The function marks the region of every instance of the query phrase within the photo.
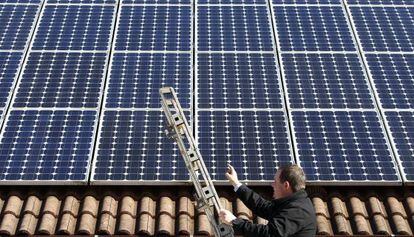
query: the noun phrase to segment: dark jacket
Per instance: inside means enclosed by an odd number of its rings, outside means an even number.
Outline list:
[[[298,191],[288,197],[277,199],[270,201],[264,199],[245,185],[241,185],[238,189],[236,193],[246,206],[252,210],[257,215],[268,220],[268,225],[254,224],[246,220],[241,219],[237,219],[232,222],[234,231],[245,236],[252,236],[256,237],[263,236],[290,236],[305,237],[314,236],[316,233],[316,218],[314,208],[305,190]]]

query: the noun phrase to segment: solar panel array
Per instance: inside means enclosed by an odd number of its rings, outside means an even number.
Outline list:
[[[405,0],[132,0],[8,0],[0,2],[0,172],[0,182],[8,184],[149,184],[183,183],[189,180],[185,165],[175,144],[164,135],[164,120],[160,105],[158,90],[164,86],[174,87],[192,128],[205,162],[214,181],[224,181],[225,166],[229,163],[235,167],[243,181],[259,184],[271,181],[277,168],[283,165],[297,163],[304,169],[309,182],[324,184],[389,184],[414,183],[414,2]]]

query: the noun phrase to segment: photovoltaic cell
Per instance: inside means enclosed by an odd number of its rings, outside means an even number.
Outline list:
[[[34,41],[32,48],[34,50],[108,50],[110,41],[111,30],[115,7],[113,6],[87,5],[47,5],[44,10]]]
[[[213,54],[198,54],[197,83],[198,90],[197,93],[198,99],[197,103],[199,108],[283,108],[278,76],[276,63],[276,59],[273,53],[263,54],[243,54],[239,53]]]
[[[191,6],[122,6],[116,38],[116,50],[173,50],[190,51],[191,49]]]
[[[314,108],[374,108],[374,103],[369,89],[368,82],[363,71],[362,65],[357,54],[350,53],[348,54],[282,54],[282,60],[285,80],[288,93],[288,99],[290,108],[305,108],[309,109]]]
[[[393,142],[396,148],[403,171],[405,178],[409,181],[414,181],[414,124],[414,111],[408,112],[399,111],[401,112],[394,111],[396,112],[385,112],[387,123],[390,129]]]
[[[382,107],[386,109],[414,109],[414,55],[386,54],[366,54],[369,69],[371,73],[377,93],[378,93]]]
[[[17,3],[21,4],[28,3],[34,4],[39,3],[42,1],[40,0],[2,0],[2,3]]]
[[[121,0],[122,2],[122,4],[191,4],[191,0]]]
[[[336,7],[318,6],[276,6],[274,10],[278,39],[282,51],[356,51],[350,29],[341,6]]]
[[[291,116],[294,131],[299,163],[303,169],[309,181],[399,181],[398,171],[395,165],[379,120],[375,111],[334,111],[293,111]]]
[[[125,181],[159,181],[189,180],[188,172],[183,159],[180,155],[174,141],[168,139],[164,133],[164,114],[160,111],[105,111],[103,117],[103,122],[100,131],[100,135],[98,147],[93,179],[98,180]],[[187,116],[189,122],[191,118]]]
[[[0,5],[0,50],[23,50],[26,44],[36,16],[39,6],[37,5]]]
[[[348,4],[367,5],[414,5],[414,4],[413,0],[345,0],[349,3]]]
[[[30,54],[19,85],[17,91],[13,106],[16,107],[62,107],[80,108],[85,107],[92,108],[96,108],[100,99],[101,88],[104,78],[104,73],[106,61],[106,53],[72,53],[32,52]]]
[[[244,51],[248,50],[253,51],[273,51],[272,33],[268,16],[268,11],[266,6],[199,6],[197,13],[198,20],[197,22],[198,30],[197,34],[198,46],[198,51],[218,51],[222,50],[231,51],[240,50]]]
[[[9,97],[11,96],[12,87],[18,72],[22,57],[22,53],[18,52],[0,52],[0,108],[5,107]]]
[[[341,0],[273,0],[271,1],[275,4],[341,4]]]
[[[93,139],[94,126],[96,118],[96,111],[40,111],[30,110],[24,111],[16,110],[12,110],[6,123],[0,141],[0,181],[6,181],[25,180],[25,181],[48,180],[71,181],[85,181],[88,174],[87,170],[89,165],[89,161]]]
[[[224,175],[227,167],[227,163],[231,163],[239,173],[239,179],[244,180],[273,180],[277,167],[292,163],[289,141],[286,124],[285,116],[282,111],[198,111],[197,119],[198,127],[198,142],[200,151],[213,179],[218,180],[226,180]]]
[[[47,0],[49,4],[53,4],[55,3],[60,4],[64,4],[68,3],[73,4],[115,4],[116,2],[116,0]]]
[[[170,53],[166,54],[132,53],[115,53],[113,58],[111,71],[108,88],[106,103],[106,108],[161,108],[159,90],[162,87],[169,86],[174,88],[178,95],[182,107],[190,109],[192,84],[191,73],[191,54],[178,54]]]
[[[374,51],[401,51],[410,52],[414,51],[414,8],[402,7],[351,7],[352,17],[356,27],[357,33],[365,52]]]
[[[198,0],[198,4],[267,4],[267,1],[265,0]]]

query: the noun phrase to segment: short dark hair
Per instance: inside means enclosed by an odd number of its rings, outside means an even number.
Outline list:
[[[298,165],[294,164],[292,165],[288,165],[279,167],[278,172],[279,170],[279,179],[282,184],[286,181],[288,181],[291,187],[293,192],[296,192],[306,187],[306,179],[305,175],[303,171]]]

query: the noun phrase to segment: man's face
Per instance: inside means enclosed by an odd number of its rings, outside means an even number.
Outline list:
[[[282,198],[292,194],[292,191],[290,186],[288,182],[287,181],[282,183],[279,178],[280,174],[280,173],[278,170],[277,173],[275,175],[274,180],[272,184],[273,190],[273,197],[274,199],[278,198]]]

